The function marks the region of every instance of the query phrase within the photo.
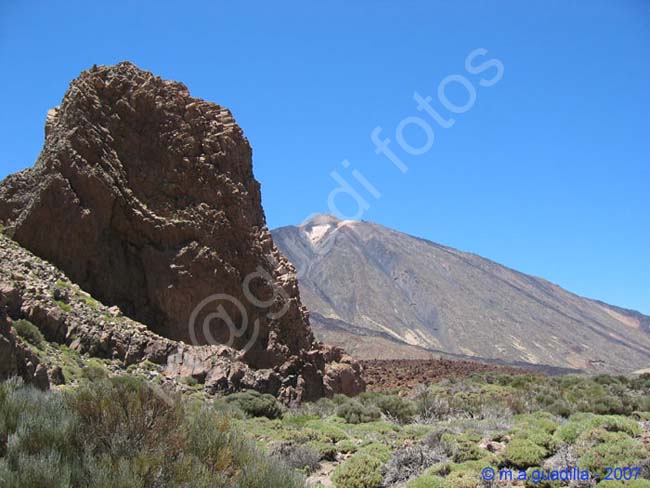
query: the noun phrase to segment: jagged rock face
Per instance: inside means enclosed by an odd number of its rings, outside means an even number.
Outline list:
[[[41,364],[36,356],[16,334],[12,326],[15,321],[25,319],[36,325],[49,343],[63,344],[85,356],[107,359],[124,368],[144,362],[159,364],[165,379],[164,385],[173,390],[178,389],[190,377],[202,384],[206,393],[226,393],[244,389],[251,389],[274,394],[288,405],[336,393],[357,394],[365,388],[359,365],[338,349],[320,345],[292,356],[284,363],[274,368],[256,369],[245,362],[242,352],[223,345],[191,346],[159,336],[142,324],[122,315],[116,307],[108,307],[95,301],[51,264],[35,256],[0,233],[0,379],[18,375],[42,388],[47,388],[49,375],[52,384],[60,384],[62,380],[56,357],[46,355],[47,365]]]
[[[24,344],[16,339],[16,335],[11,326],[5,304],[7,293],[15,296],[15,291],[5,283],[0,283],[0,382],[15,376],[21,377],[26,383],[31,384],[43,390],[48,389],[50,385],[47,369],[41,364],[37,356]]]
[[[0,220],[7,234],[22,246],[57,266],[73,281],[106,305],[119,307],[120,311],[172,342],[150,341],[170,363],[170,374],[182,374],[199,365],[199,379],[229,390],[248,387],[274,392],[290,403],[350,389],[363,389],[356,364],[338,361],[336,366],[326,364],[331,351],[315,343],[305,309],[301,306],[294,268],[274,245],[261,207],[260,186],[253,176],[250,145],[226,108],[191,97],[183,84],[163,80],[127,62],[113,66],[92,68],[73,81],[60,106],[47,113],[45,145],[34,167],[7,178],[0,186]],[[108,354],[91,324],[80,337],[90,344],[78,346],[92,353]],[[242,351],[235,358],[231,348],[224,359],[215,343],[226,343]],[[40,327],[48,327],[52,314],[39,319],[24,311]],[[71,342],[68,334],[59,332],[56,341]]]
[[[124,313],[169,338],[191,342],[207,342],[199,330],[194,338],[187,327],[193,310],[210,295],[224,292],[245,305],[249,323],[260,320],[260,337],[249,360],[268,367],[284,360],[291,354],[310,347],[313,339],[300,301],[292,267],[273,245],[261,206],[260,187],[252,174],[251,147],[227,109],[191,97],[185,85],[161,79],[126,62],[115,66],[92,68],[73,81],[60,107],[48,113],[45,146],[34,168],[8,178],[0,189],[0,216],[17,242],[60,267],[72,279],[103,302],[119,306]],[[273,284],[257,278],[250,282],[251,293],[261,301],[270,300],[273,285],[284,291],[269,310],[258,310],[243,293],[242,284],[247,275],[260,267],[270,275]],[[238,308],[232,305],[227,311],[236,323],[241,319]],[[277,321],[268,319],[268,312],[287,310]],[[228,330],[210,332],[217,339]],[[196,323],[217,307],[207,308]],[[249,338],[243,335],[238,341],[244,345]],[[269,337],[277,343],[269,348]]]

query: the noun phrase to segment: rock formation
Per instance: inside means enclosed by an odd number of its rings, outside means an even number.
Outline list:
[[[38,256],[49,261],[104,304],[113,306],[167,340],[161,347],[172,368],[191,363],[203,370],[192,374],[207,382],[226,376],[229,386],[240,384],[247,368],[266,378],[264,388],[292,400],[317,397],[342,387],[341,377],[352,375],[355,391],[363,387],[355,366],[315,342],[299,294],[293,267],[274,245],[261,207],[260,186],[253,176],[250,145],[227,109],[192,97],[184,84],[164,80],[127,62],[110,67],[93,67],[73,81],[60,106],[48,112],[45,145],[34,167],[7,178],[0,186],[0,219],[7,235]],[[231,369],[235,355],[244,367]],[[327,359],[337,361],[337,366],[327,366]]]
[[[31,384],[41,389],[46,389],[50,387],[47,368],[42,365],[36,355],[32,352],[30,348],[16,338],[16,335],[12,328],[5,308],[0,308],[0,382],[15,376],[22,378],[26,383]],[[0,295],[0,300],[3,300],[4,295]],[[6,290],[0,290],[1,294]]]

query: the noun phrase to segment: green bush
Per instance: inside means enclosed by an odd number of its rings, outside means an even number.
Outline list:
[[[641,429],[639,425],[635,420],[621,416],[606,416],[582,413],[572,415],[567,422],[558,429],[555,435],[563,442],[572,444],[584,432],[601,427],[610,432],[624,432],[632,436],[640,435]]]
[[[518,437],[529,440],[535,444],[539,446],[544,448],[547,452],[547,454],[555,452],[559,444],[559,443],[555,437],[547,432],[541,429],[530,429],[524,431],[520,433]]]
[[[358,447],[353,441],[348,439],[344,439],[336,443],[335,447],[336,447],[337,451],[343,454],[353,453],[357,451]]]
[[[392,451],[389,447],[383,444],[376,442],[372,442],[358,449],[358,453],[371,456],[376,458],[385,463],[390,459]]]
[[[566,418],[570,416],[572,412],[571,406],[566,400],[562,399],[558,399],[549,405],[546,409],[549,413],[560,416]]]
[[[406,488],[451,488],[444,478],[438,476],[426,474],[409,482],[406,486]]]
[[[308,474],[314,471],[319,467],[320,453],[308,445],[299,445],[292,443],[282,443],[273,450],[272,456],[277,458],[290,468],[300,470]]]
[[[447,433],[441,435],[440,444],[444,451],[444,453],[457,463],[462,463],[468,461],[480,459],[483,455],[478,445],[480,438],[479,436],[472,434],[468,434],[456,435]]]
[[[365,454],[357,453],[335,469],[332,480],[336,488],[382,488],[383,477],[381,471],[382,462],[376,457]]]
[[[233,429],[228,418],[207,405],[191,403],[157,391],[130,376],[86,383],[78,389],[62,393],[52,392],[44,393],[13,380],[0,384],[0,478],[4,487],[128,487],[155,488],[162,486],[261,488],[276,486],[295,488],[304,487],[304,480],[285,465],[261,455],[246,438]]]
[[[576,441],[576,451],[579,456],[579,466],[593,473],[604,474],[603,470],[607,467],[629,467],[638,466],[641,461],[650,458],[650,449],[643,446],[639,440],[632,438],[624,432],[610,432],[600,427],[583,433]]]
[[[546,412],[537,412],[533,414],[524,415],[516,417],[516,427],[513,434],[513,439],[526,439],[539,446],[545,449],[547,456],[555,452],[560,443],[557,437],[553,435],[557,430],[559,426],[555,421],[552,415]]]
[[[586,376],[570,375],[558,377],[551,377],[540,375],[515,375],[486,373],[462,379],[448,379],[427,388],[421,389],[415,397],[418,413],[425,418],[431,417],[441,419],[452,416],[465,416],[477,419],[484,417],[491,412],[508,409],[515,413],[529,413],[543,410],[566,418],[577,412],[595,413],[601,415],[628,415],[635,411],[650,411],[650,375],[632,378],[602,375],[591,378]]]
[[[307,415],[312,415],[321,418],[327,417],[333,415],[335,412],[337,404],[332,399],[326,398],[322,398],[315,402],[307,402],[302,404],[299,411]],[[344,398],[348,398],[343,396],[342,396]]]
[[[183,376],[185,377],[181,377],[179,381],[184,384],[190,387],[195,387],[199,385],[200,385],[199,381],[195,378],[191,376]]]
[[[514,439],[507,445],[503,455],[504,461],[509,465],[519,469],[525,469],[531,467],[538,466],[547,454],[547,450],[527,439]]]
[[[344,419],[347,423],[354,424],[371,422],[380,418],[381,414],[380,410],[376,407],[372,405],[366,406],[355,400],[349,400],[339,405],[336,410],[336,415]]]
[[[108,377],[108,371],[103,363],[96,359],[88,359],[85,363],[81,368],[81,373],[82,377],[88,380],[93,381],[97,381],[105,379]]]
[[[45,339],[39,328],[29,321],[24,319],[21,319],[16,321],[12,324],[18,336],[19,336],[28,342],[39,348],[45,343]]]
[[[481,470],[490,464],[489,461],[484,460],[470,461],[458,464],[439,464],[427,471],[426,475],[436,475],[445,477],[446,487],[461,488],[475,488],[481,485]]]
[[[395,395],[381,395],[373,400],[373,404],[384,414],[401,423],[407,423],[411,422],[416,412],[414,404],[407,400]]]
[[[598,488],[619,488],[622,486],[626,488],[650,488],[650,480],[644,479],[637,479],[639,480],[623,481],[606,480],[598,484]]]
[[[64,312],[69,313],[72,311],[72,307],[71,305],[60,300],[55,300],[55,302],[60,309]]]
[[[283,414],[282,408],[274,397],[268,394],[262,394],[253,390],[231,394],[225,398],[228,403],[233,403],[239,406],[239,408],[251,417],[265,417],[271,419],[281,418]]]
[[[311,420],[304,423],[304,428],[312,429],[316,431],[324,438],[334,443],[336,443],[349,437],[347,433],[339,427],[330,423],[320,420]]]

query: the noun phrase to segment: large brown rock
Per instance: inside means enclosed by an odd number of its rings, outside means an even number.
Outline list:
[[[11,326],[11,322],[7,314],[7,310],[0,304],[0,380],[5,380],[15,376],[20,377],[27,383],[35,386],[43,390],[48,389],[50,385],[49,381],[47,368],[40,362],[38,358],[22,340],[18,339],[14,331]],[[0,289],[0,293],[7,290]]]
[[[207,361],[202,380],[209,377],[211,384],[236,388],[239,384],[282,392],[298,390],[289,400],[317,397],[330,391],[324,386],[325,362],[319,345],[315,344],[305,308],[301,305],[294,268],[273,244],[261,206],[260,187],[253,175],[250,145],[226,108],[191,97],[183,84],[164,80],[127,62],[112,66],[93,67],[71,83],[61,105],[47,113],[45,145],[34,167],[7,178],[0,186],[0,220],[7,234],[22,246],[57,266],[71,279],[106,305],[118,307],[124,314],[173,342],[147,341],[122,344],[107,330],[78,334],[79,347],[93,354],[109,355],[107,347],[129,348],[116,354],[131,363],[147,355],[165,355],[174,350],[170,371],[178,373],[184,359]],[[26,301],[20,308],[51,337],[70,338],[70,321],[38,300]],[[282,371],[293,368],[293,380],[280,379],[273,374],[248,372],[235,382],[209,368],[231,371],[227,363],[238,362],[246,368]],[[236,358],[220,359],[217,344],[227,344],[240,351]],[[177,340],[196,346],[212,345],[199,351],[174,346]]]

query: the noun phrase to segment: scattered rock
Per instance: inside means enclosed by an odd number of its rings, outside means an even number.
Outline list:
[[[65,384],[65,380],[62,368],[59,366],[55,366],[50,370],[48,375],[50,384],[55,385],[60,385]]]

